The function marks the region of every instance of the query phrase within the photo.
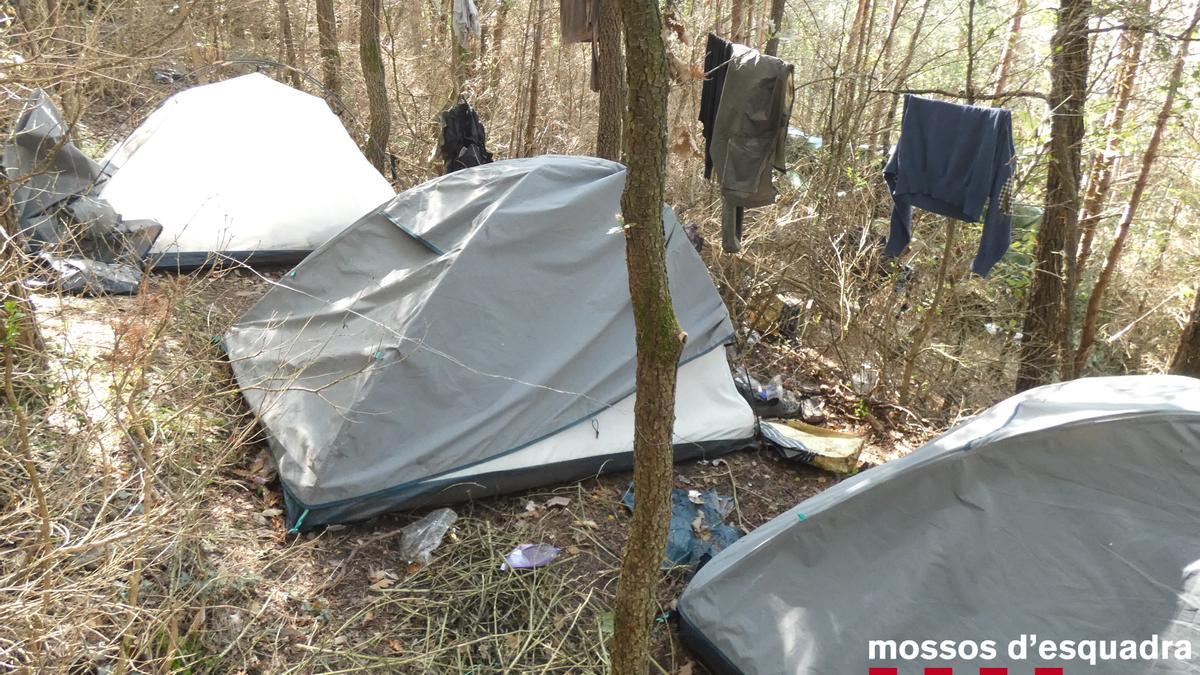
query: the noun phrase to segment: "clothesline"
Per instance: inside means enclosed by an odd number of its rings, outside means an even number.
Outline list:
[[[871,89],[870,93],[887,93],[900,95],[904,94],[923,95],[938,95],[947,97],[964,99],[969,98],[967,94],[962,92],[956,93],[944,90],[934,89],[915,90],[911,89]],[[1035,98],[1048,101],[1048,95],[1036,91],[1018,90],[1016,91],[987,94],[975,93],[970,96],[976,99],[989,100],[1016,98]]]

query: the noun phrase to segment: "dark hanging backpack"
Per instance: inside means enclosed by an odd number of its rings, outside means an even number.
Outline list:
[[[444,161],[446,174],[462,169],[493,162],[492,154],[486,150],[486,134],[475,110],[465,101],[461,101],[456,105],[441,113],[442,139],[441,155]]]

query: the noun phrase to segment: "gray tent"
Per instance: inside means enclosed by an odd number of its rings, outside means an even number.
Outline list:
[[[634,330],[625,269],[624,242],[617,216],[626,173],[620,164],[582,157],[542,157],[496,163],[451,174],[404,192],[362,218],[310,255],[229,330],[225,344],[245,398],[264,425],[280,469],[290,522],[309,526],[366,517],[389,509],[466,499],[628,468],[631,463],[634,375]],[[733,328],[705,267],[669,208],[664,211],[672,298],[681,324],[689,336],[680,365],[675,450],[682,459],[727,451],[753,440],[754,415],[735,389],[723,349]]]
[[[678,600],[685,638],[716,672],[827,675],[863,675],[872,667],[897,667],[901,673],[920,673],[922,666],[950,667],[954,673],[976,673],[981,665],[1030,674],[1036,666],[1062,666],[1066,672],[1117,675],[1197,673],[1200,667],[1183,653],[1200,653],[1200,381],[1183,377],[1141,376],[1079,380],[1032,390],[1001,403],[900,460],[867,471],[798,505],[727,548],[698,573]],[[1008,648],[1023,636],[1034,641],[1024,657]],[[989,660],[981,642],[994,640],[995,658]],[[1137,658],[1121,659],[1130,644],[1136,644]]]

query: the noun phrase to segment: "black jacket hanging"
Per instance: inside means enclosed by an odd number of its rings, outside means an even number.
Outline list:
[[[456,105],[441,113],[442,141],[441,153],[445,164],[444,174],[463,169],[493,162],[493,156],[486,148],[486,132],[475,110],[463,100]]]
[[[705,141],[705,167],[704,174],[705,178],[711,178],[712,168],[711,147],[716,117],[725,80],[726,65],[732,57],[732,43],[710,33],[707,38],[704,66],[705,77],[702,90],[699,115],[698,119],[702,124],[702,131]]]

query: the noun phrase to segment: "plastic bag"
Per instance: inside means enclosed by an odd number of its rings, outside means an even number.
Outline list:
[[[418,563],[423,566],[428,565],[432,558],[433,551],[441,544],[446,534],[458,518],[456,512],[449,508],[441,508],[430,513],[421,519],[403,528],[401,532],[400,554],[405,560]]]

